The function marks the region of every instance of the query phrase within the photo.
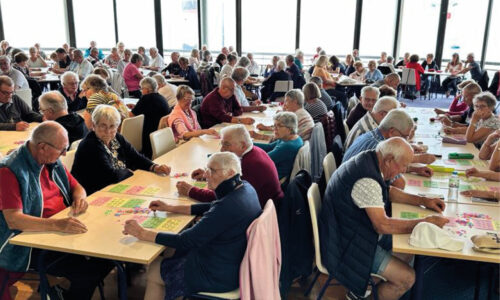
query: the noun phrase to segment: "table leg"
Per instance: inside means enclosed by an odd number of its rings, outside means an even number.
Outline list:
[[[118,276],[118,289],[119,299],[122,300],[127,300],[127,277],[122,263],[118,261],[113,261],[117,268]]]
[[[40,281],[39,287],[39,291],[41,299],[42,300],[47,300],[48,282],[46,275],[46,271],[44,259],[47,252],[46,250],[41,250],[38,259],[38,269]]]
[[[415,261],[414,266],[416,278],[415,283],[412,289],[411,295],[411,299],[414,300],[418,300],[422,299],[423,286],[424,276],[423,277],[424,270],[422,262],[422,256],[418,255],[415,255]]]

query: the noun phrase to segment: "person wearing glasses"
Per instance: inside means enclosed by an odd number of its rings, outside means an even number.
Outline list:
[[[19,131],[23,131],[28,129],[31,122],[42,122],[42,115],[34,111],[20,98],[14,94],[14,82],[9,76],[0,76],[0,130]]]
[[[121,121],[120,114],[115,107],[107,105],[98,105],[94,110],[92,115],[93,131],[89,132],[85,138],[80,143],[76,152],[72,172],[73,176],[78,180],[89,194],[91,194],[111,184],[117,183],[133,175],[132,170],[140,169],[150,171],[160,175],[168,175],[170,172],[170,167],[156,164],[141,154],[120,134],[117,131]]]
[[[61,84],[58,90],[64,97],[66,100],[69,112],[74,112],[85,109],[88,101],[86,97],[84,92],[80,89],[79,84],[80,80],[77,74],[71,71],[66,71],[60,78],[60,82]]]
[[[346,151],[343,158],[342,163],[346,162],[360,153],[366,150],[370,150],[375,149],[380,142],[393,137],[401,137],[407,141],[411,135],[415,125],[410,115],[401,109],[392,109],[380,123],[378,127],[361,135],[353,141],[351,145]],[[429,164],[435,161],[435,156],[428,154],[414,154],[412,163],[416,163]],[[409,172],[413,172],[421,176],[430,177],[433,173],[431,169],[426,166],[422,167],[415,167],[410,165],[407,170]],[[393,185],[400,188],[404,188],[405,183],[403,178],[401,176],[397,176],[392,184]]]
[[[46,121],[35,128],[30,139],[24,144],[0,162],[0,232],[0,281],[7,284],[4,291],[9,291],[9,287],[22,277],[29,268],[37,269],[41,251],[8,243],[10,237],[21,232],[47,231],[71,234],[81,234],[87,232],[87,228],[84,223],[73,216],[84,213],[88,207],[85,190],[63,165],[59,159],[61,155],[65,155],[69,144],[67,132],[59,123],[52,121]],[[47,273],[56,276],[66,277],[71,283],[69,290],[61,290],[64,299],[91,299],[95,288],[104,278],[114,266],[110,261],[82,256],[49,251],[45,256],[44,264],[47,268]],[[55,218],[49,218],[70,206],[72,214]],[[3,293],[2,299],[11,299]],[[64,234],[59,237],[64,239]],[[50,290],[48,295],[53,295]]]
[[[11,78],[15,84],[15,90],[20,90],[29,89],[29,85],[27,80],[26,78],[21,71],[14,69],[11,63],[11,59],[7,56],[3,55],[4,56],[0,56],[0,67],[1,75],[5,75]]]
[[[497,102],[495,96],[489,92],[482,92],[474,97],[473,102],[474,112],[466,132],[466,141],[472,143],[481,144],[487,138],[489,134],[500,128],[500,119],[494,113]]]

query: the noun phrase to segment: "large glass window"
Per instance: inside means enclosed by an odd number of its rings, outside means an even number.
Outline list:
[[[206,28],[203,30],[205,33],[205,42],[210,50],[219,51],[225,46],[231,46],[235,47],[236,41],[236,13],[235,0],[228,0],[212,1],[206,0],[203,2],[205,11],[204,15]]]
[[[23,48],[32,46],[38,42],[42,48],[53,48],[60,47],[68,41],[65,19],[65,12],[63,0],[47,0],[43,1],[23,0],[13,0],[5,1],[1,1],[2,9],[2,16],[5,38],[12,47]]]
[[[446,28],[445,39],[443,47],[443,59],[450,59],[453,53],[458,52],[461,60],[465,60],[467,54],[473,52],[475,55],[475,59],[479,61],[481,59],[481,55],[488,4],[488,0],[452,0],[449,2]]]
[[[363,0],[361,28],[360,43],[359,49],[361,56],[370,56],[379,57],[382,51],[384,51],[391,55],[394,43],[394,35],[396,20],[397,0]]]
[[[296,15],[296,1],[284,0],[242,0],[242,52],[265,53],[294,53],[295,49]]]
[[[496,63],[500,63],[500,12],[500,0],[495,0],[492,9],[492,13],[489,31],[489,35],[486,54],[486,61],[490,63],[494,62]],[[500,69],[497,65],[494,69]]]
[[[412,0],[408,1],[404,1],[403,7],[402,23],[400,37],[400,47],[399,56],[402,57],[403,53],[408,52],[412,54],[417,54],[421,57],[425,57],[426,54],[435,52],[440,10],[441,0]]]
[[[134,1],[136,0],[116,0],[117,10],[118,35],[120,41],[124,42],[126,48],[135,49],[140,46],[148,48],[152,46],[156,46],[155,29],[154,4],[152,0]],[[112,18],[111,14],[108,18]],[[98,23],[98,20],[93,21]],[[89,19],[91,16],[87,16]]]
[[[167,1],[162,1],[162,10],[163,44],[163,48],[171,50],[181,50],[188,51],[194,48],[198,48],[198,9],[196,0],[171,0]]]
[[[308,0],[302,2],[300,28],[300,48],[307,54],[315,54],[315,49],[320,46],[330,55],[339,55],[343,56],[352,51],[354,33],[355,17],[356,1],[334,0]]]
[[[74,16],[75,20],[76,42],[78,48],[86,48],[90,46],[90,41],[96,41],[98,48],[110,48],[116,45],[115,40],[113,9],[113,4],[112,0],[73,0]],[[93,21],[89,20],[89,16],[92,16]],[[99,6],[99,10],[95,8]]]

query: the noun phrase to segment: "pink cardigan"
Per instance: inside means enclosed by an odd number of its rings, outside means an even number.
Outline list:
[[[192,131],[196,130],[200,130],[201,128],[197,120],[197,116],[195,112],[190,108],[189,110],[191,118],[194,122],[194,127],[192,126],[187,117],[185,113],[179,105],[180,104],[176,104],[173,109],[171,113],[169,114],[167,122],[169,127],[171,127],[176,141],[177,142],[179,138],[179,136],[183,135],[183,133],[178,132],[176,126],[174,126],[174,121],[178,119],[180,119],[184,125],[187,131],[191,132]]]
[[[267,201],[262,214],[247,228],[247,248],[240,267],[240,296],[242,300],[258,299],[275,300],[280,300],[279,283],[281,264],[281,248],[279,231],[276,212],[273,201]]]

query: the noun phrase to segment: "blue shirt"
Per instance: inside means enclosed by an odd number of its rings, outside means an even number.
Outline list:
[[[366,150],[370,150],[375,149],[379,142],[383,141],[385,139],[378,128],[373,130],[365,133],[356,138],[352,144],[347,150],[344,155],[342,162],[343,163],[349,160],[349,159]]]
[[[478,82],[481,80],[481,69],[478,63],[474,61],[475,62],[469,63],[468,68],[470,68],[470,70],[471,78]]]
[[[366,81],[367,80],[371,80],[375,82],[381,80],[383,80],[383,76],[380,70],[376,69],[372,72],[368,71],[365,76]]]
[[[294,164],[295,158],[299,150],[303,145],[303,140],[299,136],[296,140],[284,141],[280,139],[268,144],[257,143],[253,144],[266,151],[275,164],[278,172],[278,177],[281,179],[290,176]]]

